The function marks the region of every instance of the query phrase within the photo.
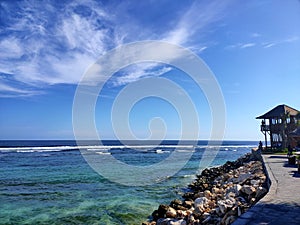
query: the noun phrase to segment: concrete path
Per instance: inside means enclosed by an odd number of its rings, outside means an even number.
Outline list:
[[[300,225],[300,174],[297,173],[297,166],[288,165],[288,161],[286,156],[274,155],[262,155],[271,181],[271,186],[269,191],[266,196],[262,199],[253,207],[235,221],[232,225],[283,225],[287,224],[296,225]]]

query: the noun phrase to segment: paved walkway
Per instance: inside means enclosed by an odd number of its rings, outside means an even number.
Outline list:
[[[287,224],[296,225],[300,225],[300,174],[297,173],[297,166],[288,165],[286,156],[274,155],[262,155],[271,181],[271,186],[269,191],[266,196],[233,223],[232,225],[283,225]]]

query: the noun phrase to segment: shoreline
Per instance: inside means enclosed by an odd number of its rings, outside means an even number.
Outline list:
[[[235,161],[228,161],[223,165],[203,170],[192,183],[188,185],[188,191],[182,195],[182,199],[174,199],[169,205],[161,204],[158,209],[153,211],[151,217],[147,222],[143,222],[142,225],[182,225],[214,224],[227,225],[233,223],[235,220],[246,212],[268,193],[270,185],[268,174],[259,151],[252,150],[252,153],[246,154]]]

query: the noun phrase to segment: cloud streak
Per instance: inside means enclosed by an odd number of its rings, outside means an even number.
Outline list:
[[[168,66],[160,66],[159,64],[155,63],[144,63],[142,64],[132,65],[123,72],[125,75],[120,76],[116,78],[113,82],[114,87],[115,86],[120,86],[125,85],[129,83],[134,82],[142,78],[154,77],[155,76],[160,76],[172,70],[172,68]]]
[[[257,45],[257,43],[251,42],[247,43],[239,43],[227,46],[227,47],[224,48],[226,49],[242,49],[249,48],[253,47]]]
[[[242,49],[254,47],[258,47],[269,48],[279,45],[291,43],[298,41],[299,41],[299,37],[297,36],[292,36],[294,37],[290,37],[280,40],[276,41],[260,42],[255,42],[239,43],[230,45],[225,47],[225,49]]]
[[[291,43],[295,42],[299,40],[299,37],[297,36],[292,36],[294,37],[290,37],[282,40],[270,42],[264,43],[262,44],[264,48],[269,48],[277,45]]]
[[[243,49],[244,48],[254,47],[256,44],[254,43],[245,43],[247,44],[243,44],[239,47]]]
[[[33,90],[24,89],[24,87],[22,88],[12,87],[14,86],[10,85],[4,83],[0,83],[0,97],[10,98],[15,96],[17,93],[18,97],[27,97],[39,94],[43,94],[42,93],[41,91]]]
[[[195,44],[192,37],[202,31],[210,25],[215,22],[219,21],[224,17],[224,13],[225,9],[229,6],[231,1],[221,1],[223,2],[215,1],[210,1],[209,3],[205,2],[205,3],[199,1],[195,1],[194,3],[180,19],[175,29],[168,31],[163,39],[169,42],[180,45],[185,45],[189,46],[191,44]]]

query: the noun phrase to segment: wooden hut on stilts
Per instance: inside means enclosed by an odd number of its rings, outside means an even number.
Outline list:
[[[288,147],[290,138],[289,134],[297,128],[299,119],[297,115],[299,115],[299,111],[293,108],[283,104],[284,105],[279,105],[274,108],[266,113],[260,116],[256,117],[256,119],[261,119],[261,131],[264,135],[265,139],[265,145],[267,149],[268,135],[271,146],[269,146],[273,149],[278,149],[278,148],[282,149]]]

